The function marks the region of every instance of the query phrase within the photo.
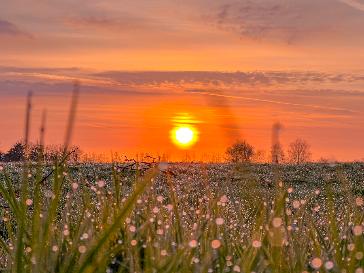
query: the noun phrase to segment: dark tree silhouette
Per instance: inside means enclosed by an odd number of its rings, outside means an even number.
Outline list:
[[[9,162],[18,162],[24,160],[25,156],[25,146],[22,142],[18,142],[14,144],[10,149],[4,156],[4,161]]]
[[[38,161],[40,159],[44,159],[44,151],[43,147],[39,144],[35,144],[31,146],[29,155],[29,159],[32,161]]]
[[[0,152],[0,161],[9,162],[18,162],[24,160],[25,157],[31,161],[35,162],[39,160],[50,162],[61,159],[64,155],[64,150],[63,146],[59,145],[52,145],[43,147],[39,144],[28,144],[28,153],[26,153],[26,146],[22,142],[18,142],[12,146],[7,153]],[[83,152],[81,150],[78,146],[72,146],[69,150],[73,152],[68,155],[67,161],[75,163],[81,161]]]
[[[311,158],[310,145],[304,140],[299,138],[295,140],[295,141],[291,143],[288,150],[288,154],[290,162],[296,164],[300,164],[308,162]]]
[[[254,147],[244,140],[243,141],[239,141],[237,142],[227,149],[226,153],[228,157],[228,160],[235,163],[244,163],[251,162],[255,152],[254,151]]]

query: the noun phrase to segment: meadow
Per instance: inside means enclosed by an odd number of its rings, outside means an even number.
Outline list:
[[[61,159],[52,165],[26,162],[2,164],[0,170],[1,219],[0,224],[0,266],[2,272],[248,272],[333,272],[362,273],[364,266],[364,165],[360,163],[344,164],[311,164],[298,165],[242,164],[134,163],[97,164],[93,163],[69,164]]]
[[[364,0],[62,0],[0,0],[0,273],[364,273]]]

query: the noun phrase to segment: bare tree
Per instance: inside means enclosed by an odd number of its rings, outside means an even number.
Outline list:
[[[242,163],[251,162],[252,159],[255,153],[254,151],[254,147],[244,140],[243,141],[239,141],[234,144],[227,149],[226,153],[228,157],[229,161],[236,163]]]
[[[74,163],[79,163],[81,161],[83,152],[80,148],[81,147],[76,146],[72,146],[71,148],[70,146],[70,151],[74,151],[70,154],[68,161]]]
[[[310,145],[304,140],[299,138],[290,144],[288,151],[289,161],[296,164],[300,164],[308,162],[311,158]]]

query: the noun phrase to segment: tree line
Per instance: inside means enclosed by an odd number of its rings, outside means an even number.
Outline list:
[[[278,142],[274,143],[271,148],[270,155],[270,161],[275,164],[286,163],[301,164],[309,162],[311,159],[311,152],[310,145],[303,139],[299,138],[289,144],[287,151],[284,151],[282,145]],[[226,150],[227,157],[228,161],[236,163],[246,163],[253,162],[260,152],[255,149],[253,145],[249,144],[246,140],[240,140],[235,143]]]
[[[22,161],[26,159],[35,162],[40,161],[38,160],[49,162],[55,161],[61,157],[64,151],[63,145],[50,145],[44,146],[40,144],[31,144],[25,145],[22,141],[18,141],[6,152],[0,152],[0,162],[18,162]],[[72,146],[69,150],[73,152],[69,154],[68,161],[71,162],[79,162],[81,158],[82,152],[78,146]]]
[[[29,144],[26,146],[23,142],[18,141],[6,152],[0,152],[0,162],[19,162],[27,159],[34,162],[39,161],[51,162],[61,158],[63,151],[63,146],[59,145],[53,145],[43,146],[39,144]],[[279,142],[274,143],[271,148],[270,155],[270,162],[275,164],[286,163],[302,164],[311,161],[311,156],[310,145],[303,139],[299,138],[289,144],[287,151],[285,151]],[[257,161],[259,161],[259,157],[262,157],[262,152],[258,150],[252,145],[245,140],[240,140],[226,149],[227,161],[235,163],[247,163]],[[96,155],[92,155],[84,154],[78,146],[74,146],[69,149],[73,152],[68,157],[68,162],[79,162],[83,161],[90,162],[97,162],[97,158]],[[117,159],[115,154],[115,159]]]

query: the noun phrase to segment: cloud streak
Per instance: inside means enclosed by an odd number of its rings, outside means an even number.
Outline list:
[[[323,38],[334,40],[333,39],[349,37],[353,38],[353,33],[359,33],[364,23],[364,15],[355,11],[357,10],[364,11],[364,5],[354,0],[340,0],[336,1],[324,0],[286,1],[280,0],[276,1],[268,0],[245,0],[237,2],[229,1],[225,4],[219,7],[215,13],[210,15],[210,20],[215,23],[218,27],[237,33],[242,37],[246,38],[283,41],[291,44],[309,39],[320,40]],[[342,18],[339,22],[334,18]]]
[[[179,84],[198,83],[218,86],[245,85],[263,85],[267,86],[271,85],[284,84],[329,83],[335,83],[356,81],[360,81],[364,80],[364,76],[360,74],[340,73],[327,73],[307,71],[264,71],[242,72],[229,72],[207,71],[183,71],[179,72],[157,71],[135,72],[118,71],[108,71],[93,74],[94,77],[108,79],[116,82],[130,84],[163,84],[168,83]]]
[[[198,94],[212,96],[226,98],[232,99],[236,99],[249,101],[266,103],[273,104],[283,105],[288,106],[294,106],[306,108],[337,112],[351,114],[356,114],[360,113],[360,112],[345,108],[335,107],[330,107],[318,105],[308,104],[293,103],[289,102],[273,100],[256,98],[242,96],[232,95],[219,94],[210,92],[195,92],[193,93]]]
[[[362,114],[360,100],[364,99],[364,78],[361,74],[339,73],[340,74],[305,71],[286,71],[224,72],[201,71],[167,72],[150,71],[138,72],[116,71],[93,72],[92,70],[85,70],[74,68],[30,68],[0,67],[0,90],[3,96],[31,88],[36,92],[49,95],[62,93],[69,90],[71,82],[76,79],[81,82],[83,91],[88,94],[98,94],[119,95],[131,97],[150,97],[161,98],[165,96],[189,96],[195,94],[211,97],[217,104],[222,99],[242,100],[257,103],[276,105],[280,107],[295,107],[301,111],[315,111],[334,112],[339,115],[347,115]],[[357,90],[351,89],[357,85]]]
[[[311,94],[317,96],[333,95],[356,96],[363,96],[364,75],[360,73],[329,73],[310,71],[263,71],[241,72],[197,71],[142,71],[138,72],[122,71],[106,71],[96,72],[92,70],[86,70],[75,68],[32,68],[0,67],[0,82],[44,83],[55,84],[72,82],[74,80],[79,80],[86,86],[91,86],[97,88],[106,88],[111,89],[139,87],[148,89],[163,88],[192,92],[195,90],[204,90],[245,89],[250,90],[252,88],[258,92],[263,92],[268,95],[269,92],[279,89],[281,94],[295,94],[300,95]]]
[[[348,5],[356,9],[364,12],[364,4],[359,2],[355,0],[339,0],[339,1]]]
[[[140,18],[126,14],[122,14],[116,18],[109,17],[98,15],[100,16],[83,16],[66,18],[64,21],[65,25],[73,28],[92,29],[104,30],[113,31],[128,31],[143,30],[160,27],[157,22],[154,22],[145,18]]]
[[[30,35],[22,31],[14,24],[8,21],[0,19],[0,35],[13,36],[23,36],[30,37]]]

